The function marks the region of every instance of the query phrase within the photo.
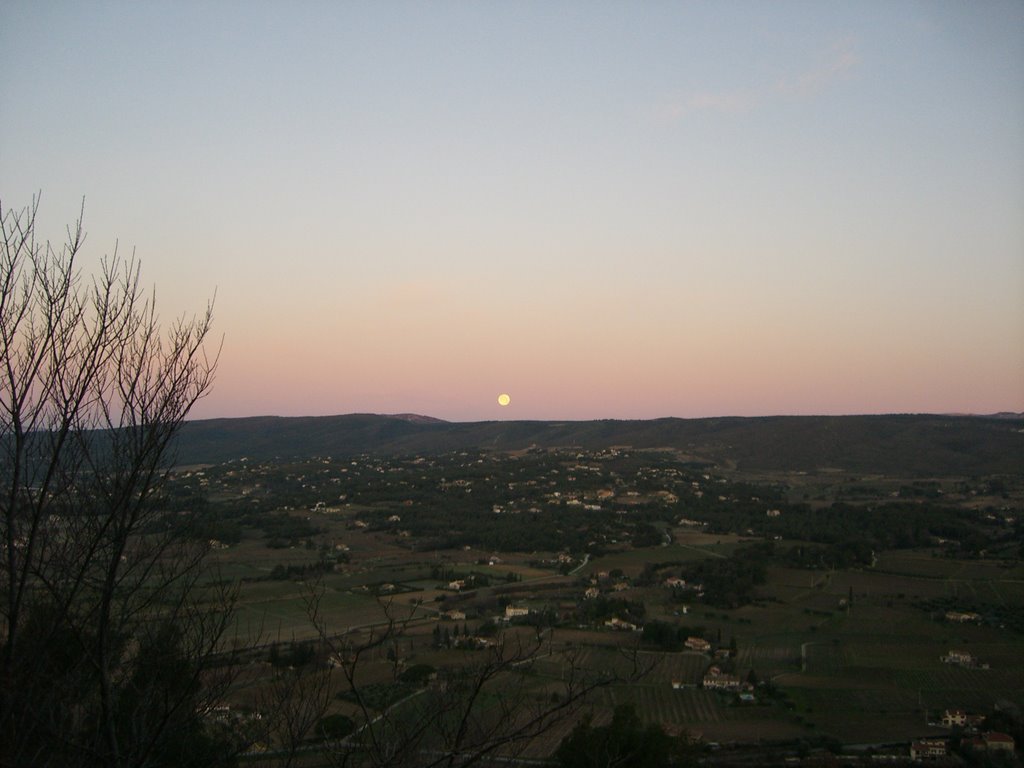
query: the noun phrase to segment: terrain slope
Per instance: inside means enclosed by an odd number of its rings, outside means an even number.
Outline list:
[[[521,450],[529,448],[572,447],[591,449],[619,446],[676,450],[689,459],[747,471],[816,471],[827,470],[907,476],[1017,474],[1024,472],[1024,416],[1001,414],[993,417],[924,415],[726,417],[695,419],[448,422],[416,415],[354,414],[322,417],[260,417],[195,421],[185,425],[177,446],[177,464],[211,463],[246,457],[256,460],[371,454],[384,456],[436,454],[467,449]]]

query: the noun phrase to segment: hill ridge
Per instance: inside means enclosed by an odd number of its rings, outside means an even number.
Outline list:
[[[830,467],[850,472],[924,476],[928,475],[1021,474],[1024,470],[1024,417],[915,414],[828,416],[782,416],[579,420],[531,420],[452,422],[416,414],[345,414],[333,416],[263,416],[192,421],[185,423],[176,447],[178,464],[214,463],[244,457],[260,460],[317,456],[396,455],[427,455],[467,449],[513,450],[560,447],[598,449],[614,445],[645,449],[672,449],[698,460],[749,471],[813,471]]]

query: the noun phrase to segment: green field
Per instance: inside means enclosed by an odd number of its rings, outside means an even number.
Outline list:
[[[627,590],[625,597],[644,600],[650,615],[704,629],[705,636],[736,640],[739,651],[733,663],[740,677],[753,670],[760,680],[771,680],[782,693],[782,701],[760,698],[757,705],[738,706],[734,697],[697,688],[711,659],[701,653],[629,653],[639,642],[638,634],[561,630],[555,636],[579,649],[571,657],[581,668],[612,673],[627,681],[638,667],[647,671],[639,680],[606,688],[587,705],[599,723],[618,704],[633,704],[643,720],[658,722],[671,731],[698,734],[707,740],[760,739],[826,736],[848,742],[896,739],[934,732],[924,721],[948,706],[983,712],[1000,699],[1024,706],[1024,671],[1019,662],[1022,644],[996,627],[947,623],[914,606],[921,600],[983,594],[993,600],[1012,599],[1017,571],[992,563],[947,561],[924,552],[881,552],[875,569],[827,572],[773,567],[760,593],[766,600],[731,611],[695,606],[684,616],[660,586]],[[318,580],[319,615],[332,633],[384,623],[388,616],[429,620],[409,625],[409,647],[421,658],[440,665],[473,664],[472,653],[428,651],[425,645],[439,610],[439,582],[430,576],[431,561],[379,556],[353,563]],[[239,627],[261,626],[265,638],[285,640],[315,637],[306,606],[311,591],[298,581],[243,582],[236,622]],[[720,544],[705,537],[693,543],[617,553],[593,560],[585,570],[592,573],[618,568],[637,573],[645,563],[712,558],[736,542]],[[239,573],[266,574],[272,562],[303,562],[304,550],[267,553],[251,544],[238,548],[221,566]],[[567,669],[563,656],[540,659],[532,667],[538,690],[556,690]],[[938,659],[952,648],[968,648],[991,669],[965,669],[944,664]],[[500,572],[512,571],[539,582],[558,576],[522,565],[511,552]],[[399,593],[383,601],[372,593],[383,583],[395,584]],[[386,670],[371,675],[387,680]],[[673,689],[673,680],[687,687]]]
[[[392,622],[395,634],[363,660],[360,683],[388,688],[409,665],[426,664],[449,673],[482,665],[497,651],[459,648],[459,638],[503,619],[506,605],[531,608],[550,643],[539,657],[494,681],[481,702],[481,723],[501,710],[501,696],[515,693],[527,707],[557,700],[569,679],[604,682],[570,721],[557,723],[523,754],[547,758],[584,712],[597,724],[608,722],[616,705],[631,704],[642,720],[710,741],[830,740],[856,744],[895,741],[946,733],[929,725],[947,706],[985,715],[999,703],[1024,707],[1024,672],[1020,614],[1024,600],[1024,565],[1013,556],[1013,523],[966,506],[941,512],[936,525],[961,530],[994,547],[995,555],[940,546],[928,530],[935,487],[972,503],[960,481],[935,483],[833,472],[760,477],[764,490],[751,486],[749,476],[705,477],[656,454],[599,459],[620,462],[607,470],[567,471],[579,462],[599,463],[570,454],[528,452],[508,463],[486,454],[454,454],[438,464],[397,461],[386,470],[377,458],[345,463],[346,492],[367,501],[328,512],[272,507],[267,528],[298,531],[270,545],[256,528],[246,528],[239,544],[213,552],[222,579],[239,583],[236,625],[242,635],[256,626],[264,642],[315,639],[310,607],[337,647],[367,643]],[[756,681],[752,701],[699,687],[712,663],[743,681]],[[916,549],[870,544],[844,550],[846,535],[885,542],[891,528],[907,521]],[[907,490],[911,499],[889,517],[869,515],[870,488],[887,500]],[[566,495],[585,502],[609,488],[630,502],[615,510],[567,505]],[[641,631],[615,631],[604,623],[625,610],[638,625],[658,621],[646,642]],[[954,667],[939,660],[952,650],[970,650],[987,669]],[[665,578],[682,573],[687,580],[708,579],[707,592],[665,589]],[[708,640],[720,656],[676,650],[693,634]],[[515,540],[520,525],[530,551],[505,551],[490,534],[501,528],[504,542]],[[744,591],[714,585],[715,573],[751,580]],[[977,611],[985,620],[958,624],[944,618],[950,610]],[[538,628],[505,629],[506,642],[535,639]],[[669,484],[677,506],[656,502],[655,483]],[[472,574],[487,578],[458,592],[447,582]],[[817,494],[803,510],[785,508],[786,498]],[[762,566],[756,582],[739,567],[748,557]],[[518,505],[517,516],[495,516],[494,507]],[[352,702],[336,698],[331,711],[351,713]],[[829,504],[838,499],[855,504],[830,515]],[[551,533],[549,540],[526,537],[534,528]],[[340,693],[347,684],[334,672],[331,684]],[[872,528],[857,528],[861,508]],[[453,622],[445,613],[457,610],[466,615]],[[630,545],[640,533],[649,546]],[[545,496],[558,487],[561,501]],[[259,689],[258,675],[246,690]],[[421,706],[427,694],[407,706]]]

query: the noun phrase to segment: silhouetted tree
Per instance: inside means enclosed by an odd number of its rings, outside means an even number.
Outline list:
[[[104,260],[99,274],[85,279],[75,266],[84,240],[81,219],[67,230],[67,240],[60,248],[36,238],[37,199],[19,211],[0,207],[0,585],[0,739],[4,765],[96,765],[119,766],[227,764],[231,757],[205,737],[202,716],[225,684],[204,663],[218,648],[229,619],[231,595],[202,580],[205,544],[188,535],[189,515],[169,512],[160,499],[173,441],[191,407],[210,390],[217,361],[203,353],[211,325],[211,308],[197,318],[181,318],[162,331],[153,299],[139,289],[139,262],[114,255]]]
[[[673,765],[696,765],[696,760],[689,742],[685,737],[672,737],[666,734],[661,727],[655,724],[643,725],[631,705],[619,705],[615,710],[610,725],[595,728],[589,718],[577,725],[570,735],[563,740],[556,753],[561,768],[661,768]]]
[[[379,673],[366,671],[366,663],[404,634],[413,614],[398,618],[394,604],[383,603],[388,622],[369,629],[369,634],[336,635],[329,631],[320,604],[322,589],[313,592],[309,609],[326,656],[331,659],[340,689],[338,696],[355,705],[352,733],[320,744],[320,757],[334,766],[458,768],[485,763],[490,757],[515,758],[525,747],[552,728],[577,717],[590,692],[613,683],[636,680],[651,669],[635,651],[622,650],[628,662],[618,675],[606,669],[588,669],[580,660],[586,655],[571,646],[554,643],[552,631],[524,627],[495,630],[493,643],[473,656],[472,661],[442,670],[417,664],[403,671],[396,659],[390,684],[382,683]],[[551,692],[538,696],[532,665],[541,660],[558,666],[561,675]],[[269,717],[283,718],[284,702]],[[323,699],[320,717],[326,716],[327,701]],[[389,695],[381,696],[381,685],[389,687]]]

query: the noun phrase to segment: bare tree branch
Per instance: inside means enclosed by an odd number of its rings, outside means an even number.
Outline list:
[[[0,737],[10,765],[89,764],[144,766],[162,760],[170,729],[195,721],[197,704],[222,687],[206,670],[206,660],[218,651],[234,598],[230,590],[209,592],[202,579],[204,546],[187,538],[186,521],[169,513],[159,501],[169,468],[173,441],[191,408],[212,386],[218,359],[205,351],[212,323],[212,305],[199,317],[177,319],[166,331],[160,327],[154,296],[141,293],[139,261],[112,253],[93,278],[83,281],[76,264],[85,240],[81,217],[67,228],[67,241],[58,247],[36,239],[39,199],[23,210],[0,208],[0,546],[3,556],[0,590]]]

